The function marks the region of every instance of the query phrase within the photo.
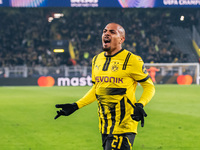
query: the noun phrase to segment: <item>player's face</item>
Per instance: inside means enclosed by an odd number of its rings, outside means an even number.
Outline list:
[[[121,36],[118,29],[119,28],[117,24],[111,24],[113,23],[109,24],[104,28],[102,36],[102,42],[103,50],[106,51],[112,51],[118,48],[119,47],[121,47]]]

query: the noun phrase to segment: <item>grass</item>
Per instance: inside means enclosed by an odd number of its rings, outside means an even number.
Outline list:
[[[61,117],[56,120],[53,119],[56,114],[55,104],[74,102],[80,98],[88,91],[90,87],[0,87],[0,150],[59,150],[63,149],[72,150],[102,150],[101,143],[101,137],[98,128],[97,106],[96,102],[81,109],[75,113],[68,117]],[[144,128],[139,127],[138,131],[139,133],[135,139],[133,149],[140,150],[195,150],[199,149],[200,145],[199,141],[200,137],[199,129],[200,121],[200,86],[194,85],[187,86],[175,85],[156,85],[156,94],[150,103],[145,108],[148,116],[145,120],[145,124]],[[138,86],[136,97],[139,98],[142,92],[142,88]]]

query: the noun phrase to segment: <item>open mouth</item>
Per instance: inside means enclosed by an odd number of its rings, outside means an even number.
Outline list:
[[[105,43],[110,43],[111,41],[111,39],[105,38],[104,39],[104,43],[107,44]]]

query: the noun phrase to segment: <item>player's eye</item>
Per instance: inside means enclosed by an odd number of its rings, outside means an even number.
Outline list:
[[[115,34],[115,31],[113,30],[110,32],[113,34]]]

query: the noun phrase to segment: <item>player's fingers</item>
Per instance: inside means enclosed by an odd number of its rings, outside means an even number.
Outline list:
[[[63,104],[56,104],[55,107],[58,108],[63,108]]]
[[[60,111],[57,111],[57,115],[53,118],[56,119],[62,115],[58,112]]]
[[[143,113],[144,117],[147,117],[147,115],[145,111],[144,110],[144,115]]]
[[[144,115],[141,119],[141,127],[144,127]]]
[[[62,115],[63,115],[67,116],[68,112],[64,111],[65,110],[60,110],[59,114],[60,113]]]
[[[147,117],[147,115],[145,111],[143,109],[141,113],[143,117]]]
[[[57,115],[53,118],[56,119],[62,115]]]
[[[145,109],[140,109],[140,114],[144,116],[145,117],[147,117],[147,115],[145,111],[143,110]]]

